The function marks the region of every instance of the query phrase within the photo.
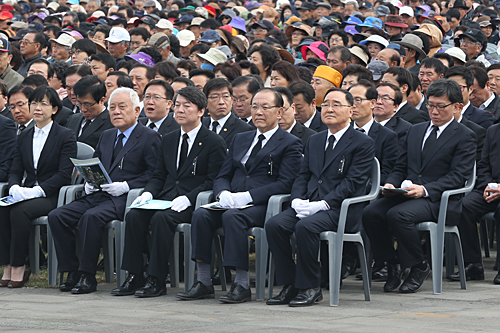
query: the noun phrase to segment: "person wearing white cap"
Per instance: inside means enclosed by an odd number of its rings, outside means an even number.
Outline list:
[[[180,45],[180,54],[183,59],[189,59],[190,51],[192,47],[196,44],[196,38],[193,32],[189,30],[182,30],[175,36],[178,38]]]
[[[412,8],[408,6],[404,6],[399,10],[399,14],[403,19],[404,23],[408,25],[408,27],[412,26],[414,23],[414,12]]]
[[[220,63],[226,62],[227,60],[227,56],[221,51],[215,48],[212,48],[204,54],[198,54],[197,56],[201,59],[203,63],[202,64],[201,69],[208,69],[213,70],[214,66],[215,66]]]
[[[108,50],[110,54],[114,57],[117,62],[124,61],[124,57],[126,54],[130,44],[130,36],[128,32],[125,28],[119,27],[113,27],[109,33],[109,37],[105,39],[108,43]]]
[[[167,34],[172,34],[173,30],[173,25],[169,20],[161,18],[155,26],[156,28],[156,32],[159,32]]]
[[[385,48],[389,45],[389,42],[384,38],[378,35],[371,35],[371,36],[364,40],[359,43],[362,45],[366,45],[370,53],[372,59],[375,59],[379,52]]]
[[[53,42],[52,47],[52,56],[53,60],[61,60],[66,62],[72,65],[72,60],[69,53],[75,40],[73,37],[66,33],[62,33],[57,39],[50,39],[51,42]]]

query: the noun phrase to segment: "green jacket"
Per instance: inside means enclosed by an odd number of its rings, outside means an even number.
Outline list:
[[[4,73],[0,75],[0,78],[4,83],[7,87],[8,92],[9,91],[14,87],[20,84],[21,84],[24,79],[24,77],[12,69],[10,65],[8,65],[8,66]]]

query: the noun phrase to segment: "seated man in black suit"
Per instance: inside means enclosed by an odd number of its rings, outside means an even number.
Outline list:
[[[172,208],[164,210],[150,210],[132,209],[126,216],[125,246],[122,268],[130,273],[121,287],[113,290],[112,295],[134,295],[140,297],[154,297],[166,294],[166,281],[168,262],[172,248],[176,225],[190,222],[198,194],[202,191],[212,190],[213,181],[217,175],[226,155],[226,145],[222,138],[200,124],[207,102],[205,95],[197,87],[186,87],[178,91],[175,100],[174,112],[181,128],[163,136],[157,164],[152,177],[148,182],[142,195],[135,200],[133,204],[140,204],[155,199],[172,201]],[[146,282],[144,278],[143,252],[148,245],[147,239],[151,227],[152,234],[147,272],[148,277]],[[148,88],[146,88],[145,100],[147,105]],[[152,86],[164,89],[160,84]],[[164,82],[158,80],[153,82]]]
[[[63,99],[63,106],[68,108],[74,112],[72,113],[79,113],[80,111],[77,105],[76,96],[73,91],[74,85],[82,78],[93,74],[90,67],[86,65],[73,65],[67,69],[65,73],[64,84],[66,88],[68,95],[67,97]]]
[[[378,99],[378,93],[373,84],[369,81],[362,79],[356,84],[350,87],[349,91],[352,95],[354,99],[352,122],[354,129],[366,134],[374,140],[375,146],[375,156],[378,160],[380,164],[380,177],[381,185],[385,184],[385,180],[395,165],[398,153],[398,139],[396,133],[373,120],[373,109]]]
[[[20,135],[24,130],[29,129],[34,126],[34,122],[30,113],[29,102],[29,98],[34,90],[33,88],[21,85],[19,85],[14,87],[9,91],[8,96],[8,101],[10,110],[13,116],[17,126],[17,135]]]
[[[409,122],[400,117],[395,117],[395,112],[401,103],[403,97],[401,91],[397,86],[390,83],[382,83],[377,86],[378,97],[373,111],[373,115],[376,122],[397,133],[398,139],[400,146],[404,143],[408,129],[412,126]]]
[[[265,227],[268,243],[275,262],[277,285],[285,285],[279,295],[266,301],[268,305],[310,306],[322,300],[320,264],[317,259],[321,232],[337,230],[340,208],[344,199],[365,194],[367,181],[370,175],[374,154],[374,141],[348,124],[352,115],[354,102],[353,96],[347,91],[337,88],[331,88],[325,95],[321,113],[323,121],[328,127],[328,131],[324,131],[309,138],[300,172],[293,185],[291,193],[291,207],[267,221]],[[350,207],[346,228],[346,232],[358,232],[361,226],[359,222],[363,204]],[[297,247],[297,265],[294,259],[289,237],[295,232]]]
[[[470,102],[475,106],[481,110],[483,110],[492,114],[494,123],[498,123],[500,120],[500,98],[496,92],[492,90],[490,84],[488,80],[488,74],[485,69],[480,67],[472,66],[467,68],[474,74],[474,82],[471,88],[470,97]]]
[[[415,124],[428,121],[429,117],[428,113],[417,109],[409,104],[407,100],[409,94],[412,88],[413,82],[413,77],[411,73],[406,69],[401,67],[390,67],[385,73],[382,78],[381,83],[391,83],[399,87],[403,97],[402,101],[399,105],[396,111],[395,116],[400,117],[412,124]]]
[[[233,99],[233,89],[231,83],[225,79],[219,78],[217,79],[213,79],[207,82],[203,90],[207,98],[207,109],[210,115],[203,118],[202,122],[205,127],[218,134],[225,140],[227,146],[229,147],[234,136],[239,133],[253,130],[251,126],[239,119],[232,113]]]
[[[228,294],[219,298],[222,303],[239,303],[251,300],[251,291],[248,282],[249,256],[248,249],[248,229],[252,227],[262,227],[264,223],[268,200],[272,195],[289,192],[300,165],[302,146],[299,139],[281,129],[278,124],[278,120],[283,110],[283,99],[279,93],[270,88],[263,88],[252,99],[252,118],[257,130],[236,135],[232,142],[227,156],[213,186],[214,195],[225,210],[198,209],[193,213],[192,224],[192,240],[193,250],[192,259],[197,261],[198,280],[187,293],[178,293],[177,297],[184,300],[192,300],[204,298],[214,298],[215,294],[211,279],[210,267],[213,238],[216,229],[222,227],[225,233],[224,266],[236,267],[236,277]],[[251,203],[253,205],[244,209],[237,209]]]
[[[105,106],[106,92],[106,88],[104,82],[100,80],[97,76],[91,75],[83,78],[74,85],[73,91],[76,96],[76,104],[81,112],[72,115],[68,121],[67,127],[74,131],[77,141],[85,143],[91,146],[95,149],[97,145],[102,132],[113,127],[109,116],[109,112]]]
[[[159,80],[153,80],[147,84],[144,90],[144,110],[147,117],[140,118],[141,122],[148,127],[156,131],[162,136],[167,134],[180,128],[180,125],[175,121],[173,112],[169,112],[172,106],[172,100],[174,96],[174,91],[170,84],[165,81]]]
[[[58,262],[58,268],[61,273],[68,272],[67,280],[59,286],[61,291],[70,291],[74,294],[83,294],[96,291],[97,283],[95,276],[104,228],[106,223],[112,220],[123,220],[127,196],[130,189],[144,187],[151,176],[155,167],[160,144],[160,135],[136,121],[140,113],[139,99],[137,93],[129,88],[117,88],[110,97],[109,110],[111,122],[115,128],[107,130],[102,133],[94,155],[100,159],[113,183],[101,185],[101,189],[96,189],[87,183],[85,185],[85,196],[64,206],[54,210],[48,215],[48,220],[53,236]],[[76,241],[74,231],[75,226],[79,229],[82,246],[80,260],[76,254]]]
[[[427,100],[425,96],[422,92],[422,86],[418,76],[413,73],[412,72],[413,83],[412,87],[407,99],[409,104],[417,109],[426,112],[424,113],[428,113],[427,106],[426,108],[427,102]]]
[[[251,76],[241,76],[232,81],[234,101],[233,104],[234,111],[239,118],[243,121],[247,123],[255,129],[251,116],[251,111],[250,107],[252,98],[258,90],[264,87],[261,81],[256,79]]]
[[[477,226],[478,220],[485,214],[491,212],[495,212],[495,218],[498,219],[497,213],[499,205],[500,191],[500,176],[498,148],[500,141],[500,125],[496,124],[488,128],[481,158],[477,166],[477,177],[475,189],[466,196],[463,200],[462,213],[458,226],[462,243],[464,260],[466,266],[465,271],[467,280],[484,280],[484,269],[482,263],[482,255]],[[455,273],[447,278],[453,281],[460,281],[459,274]],[[500,270],[494,279],[494,284],[500,284]]]
[[[411,268],[410,273],[398,290],[403,293],[412,293],[418,291],[430,273],[430,268],[424,257],[419,234],[415,224],[426,221],[437,221],[441,197],[444,191],[463,187],[473,169],[476,151],[476,134],[455,120],[453,114],[459,111],[463,100],[460,87],[456,82],[446,79],[438,79],[429,86],[427,93],[429,102],[428,107],[431,119],[430,123],[423,123],[415,125],[409,129],[405,143],[402,147],[395,167],[388,177],[384,187],[389,188],[401,187],[404,180],[413,182],[410,186],[404,188],[409,192],[402,194],[394,194],[386,190],[381,191],[384,197],[373,202],[364,209],[362,219],[364,228],[369,238],[374,258],[379,262],[388,262],[388,278],[384,286],[384,291],[389,292],[399,287],[401,283],[401,269]],[[455,196],[449,199],[447,224],[457,224],[460,215],[462,196]],[[393,235],[398,243],[397,252],[394,248]]]
[[[294,97],[293,101],[295,105],[295,119],[305,126],[317,132],[319,132],[327,129],[326,125],[322,122],[321,113],[316,110],[316,98],[315,100],[316,93],[312,86],[307,82],[300,80],[301,81],[296,81],[289,85],[288,89],[291,91]]]
[[[460,113],[467,119],[485,128],[486,129],[493,124],[493,117],[491,113],[479,109],[470,103],[469,97],[470,89],[474,82],[474,76],[471,71],[467,68],[463,66],[454,66],[446,72],[445,78],[450,79],[458,83],[462,90],[463,100],[464,105]]]
[[[486,135],[487,130],[473,122],[464,117],[462,113],[460,112],[456,112],[458,113],[454,113],[454,117],[457,121],[473,131],[476,135],[477,139],[477,145],[476,162],[480,161],[482,155],[482,151]],[[464,93],[463,91],[462,94]]]
[[[301,139],[303,146],[305,151],[307,141],[310,136],[316,134],[316,132],[306,127],[297,121],[295,119],[295,105],[293,102],[293,96],[289,89],[282,87],[276,87],[272,89],[274,89],[280,93],[284,101],[284,107],[283,112],[279,120],[279,124],[282,129],[292,134]]]
[[[16,148],[17,142],[16,125],[14,121],[4,116],[0,115],[0,181],[5,183],[8,179],[8,176],[10,171],[14,156]]]

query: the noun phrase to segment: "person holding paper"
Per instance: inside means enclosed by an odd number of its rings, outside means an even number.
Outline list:
[[[212,210],[201,208],[193,212],[192,225],[192,240],[193,250],[192,259],[196,260],[198,269],[198,280],[187,293],[178,293],[177,297],[184,300],[192,300],[204,298],[214,298],[215,294],[211,278],[210,266],[213,236],[216,229],[222,227],[225,233],[224,266],[236,266],[236,277],[228,294],[221,297],[220,301],[227,303],[239,303],[251,300],[251,292],[248,282],[249,257],[247,228],[263,226],[269,198],[274,194],[289,193],[299,168],[303,148],[300,139],[281,129],[278,122],[283,110],[284,103],[281,94],[270,88],[260,89],[253,97],[251,104],[252,119],[257,130],[236,134],[230,146],[228,154],[220,171],[214,182],[213,190],[214,196],[225,210]],[[251,203],[251,207],[238,209]]]
[[[36,125],[26,130],[18,137],[17,146],[9,176],[9,193],[15,201],[22,201],[6,207],[0,207],[0,261],[0,265],[5,265],[4,273],[0,283],[0,287],[20,288],[28,281],[30,270],[24,266],[28,254],[28,244],[30,236],[31,220],[46,215],[56,207],[60,187],[70,184],[71,174],[74,168],[69,158],[75,158],[77,153],[77,146],[75,137],[71,130],[62,127],[52,120],[56,113],[63,107],[57,93],[53,88],[43,86],[34,90],[29,97],[29,108],[31,116]],[[29,264],[38,266],[38,262]],[[25,173],[26,177],[23,183]]]
[[[68,272],[67,280],[59,286],[61,291],[70,291],[74,294],[86,294],[96,290],[97,284],[95,276],[105,224],[112,220],[123,220],[127,196],[130,189],[144,187],[152,175],[157,159],[157,154],[160,144],[160,135],[137,121],[140,113],[139,98],[136,92],[129,88],[122,87],[115,90],[110,97],[109,108],[110,120],[115,128],[109,129],[102,133],[93,156],[100,159],[113,183],[101,185],[101,190],[96,189],[85,182],[85,196],[66,205],[53,210],[48,216],[49,224],[52,232],[58,260],[58,268],[61,273]],[[80,260],[76,254],[75,226],[79,229],[82,246],[82,250]]]
[[[430,273],[430,266],[425,260],[416,224],[427,221],[437,221],[442,193],[447,190],[462,188],[471,174],[474,166],[476,153],[476,137],[475,133],[455,120],[454,114],[461,111],[463,100],[461,87],[455,81],[447,79],[437,79],[427,88],[428,106],[431,121],[415,125],[408,130],[405,143],[401,148],[394,170],[388,176],[384,188],[404,187],[408,192],[404,194],[396,194],[382,189],[383,197],[372,202],[364,209],[362,219],[364,228],[369,238],[374,257],[377,262],[386,262],[388,267],[388,278],[384,286],[384,291],[389,292],[399,288],[400,293],[412,293],[418,291]],[[454,195],[449,200],[446,223],[452,225],[458,223],[462,209],[462,195]],[[401,285],[402,271],[410,267],[410,273]],[[405,180],[411,181],[412,185],[408,187],[402,186]],[[397,252],[394,248],[394,235],[397,241]]]
[[[207,105],[207,98],[197,87],[185,87],[178,91],[174,99],[175,118],[182,127],[163,136],[156,168],[142,195],[133,202],[132,206],[140,205],[154,199],[171,201],[170,209],[160,210],[132,209],[126,216],[125,242],[122,269],[127,270],[129,275],[121,287],[114,289],[111,293],[118,296],[133,295],[140,297],[154,297],[166,294],[166,280],[170,255],[177,224],[190,222],[198,194],[202,191],[210,190],[226,155],[226,146],[223,138],[201,125],[201,119]],[[143,254],[148,247],[147,238],[151,229],[151,248],[147,273],[148,277],[144,280],[144,263]],[[153,92],[146,87],[146,92]]]

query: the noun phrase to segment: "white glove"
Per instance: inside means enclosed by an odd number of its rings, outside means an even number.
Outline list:
[[[85,192],[87,195],[95,192],[99,190],[97,189],[96,189],[91,185],[89,183],[85,182]]]
[[[113,196],[117,197],[129,192],[130,189],[126,181],[122,182],[114,182],[110,184],[105,184],[101,185],[101,187],[104,191]]]
[[[296,212],[298,208],[308,204],[309,202],[309,200],[305,200],[296,198],[292,201],[291,206]]]
[[[177,212],[179,212],[183,211],[192,205],[189,199],[185,196],[180,196],[176,198],[171,202],[171,209]]]
[[[295,216],[301,219],[305,217],[310,216],[316,213],[321,210],[328,210],[328,207],[324,201],[317,201],[313,202],[310,202],[307,204],[302,205],[296,209],[297,215]]]
[[[9,190],[9,195],[11,195],[15,201],[18,201],[27,199],[27,197],[25,197],[24,193],[19,185],[13,185]]]
[[[253,201],[253,200],[249,192],[247,190],[246,192],[242,192],[234,193],[231,195],[234,202],[234,207],[232,208],[237,208],[242,207]]]
[[[41,197],[45,197],[45,194],[43,190],[40,186],[36,186],[32,188],[21,188],[21,190],[23,193],[26,199],[36,198]]]
[[[149,192],[144,192],[134,200],[131,206],[141,205],[147,202],[148,201],[152,200],[153,197],[151,193]]]
[[[232,196],[232,193],[226,190],[222,192],[221,192],[219,196],[219,202],[222,208],[233,208],[235,205],[234,200]]]

